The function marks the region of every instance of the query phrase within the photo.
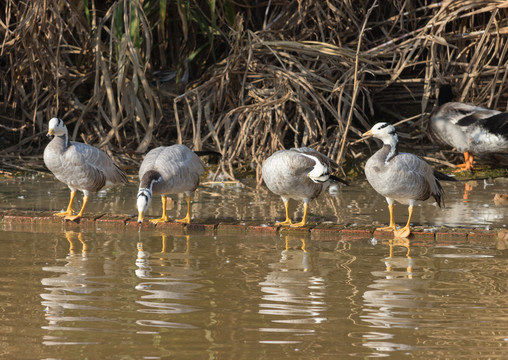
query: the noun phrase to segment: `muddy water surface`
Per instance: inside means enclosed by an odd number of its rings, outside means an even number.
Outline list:
[[[40,232],[31,232],[29,226],[0,224],[0,359],[249,359],[379,357],[430,359],[443,358],[504,358],[508,347],[508,251],[491,244],[449,244],[370,239],[350,241],[315,241],[304,236],[194,235],[177,235],[169,230],[137,230],[122,228],[105,232],[98,228],[85,230],[75,225],[72,231],[60,224],[39,227]],[[495,193],[506,192],[506,179],[485,182],[446,184],[447,207],[441,210],[430,204],[424,204],[415,211],[414,222],[430,228],[443,225],[458,226],[503,227],[506,223],[508,206],[493,201]],[[196,219],[234,219],[267,223],[282,218],[283,209],[279,198],[261,190],[237,186],[202,186],[195,196],[193,206]],[[388,217],[384,199],[372,192],[368,184],[360,183],[342,189],[336,196],[323,195],[311,205],[310,220],[350,224],[386,223]],[[57,211],[66,207],[69,191],[51,178],[34,177],[3,181],[0,190],[0,209]],[[136,184],[94,195],[87,210],[93,213],[135,213]],[[169,214],[183,217],[185,202],[176,196]],[[396,222],[405,223],[407,208],[397,205]],[[150,215],[160,215],[160,199],[155,199]],[[298,208],[293,215],[300,218],[302,209]]]
[[[462,226],[487,228],[507,226],[508,220],[508,178],[498,178],[493,180],[481,180],[469,182],[442,182],[446,193],[445,202],[447,207],[440,209],[429,200],[416,206],[412,220],[415,225],[422,225],[430,229],[444,225],[452,227]],[[208,219],[251,221],[262,223],[272,223],[276,220],[283,220],[284,210],[281,199],[269,192],[264,186],[258,189],[247,182],[247,186],[237,185],[204,185],[199,187],[193,199],[193,215],[197,220]],[[359,181],[349,186],[343,187],[334,195],[325,193],[311,203],[309,221],[364,225],[388,224],[388,211],[385,199],[374,191],[366,181]],[[69,192],[66,186],[59,182],[51,175],[29,178],[17,178],[0,181],[0,209],[18,209],[22,210],[57,211],[64,210],[68,204]],[[87,213],[116,213],[136,215],[137,184],[133,182],[127,186],[118,187],[92,195],[87,207]],[[186,206],[182,195],[173,197],[175,201],[169,204],[168,216],[179,218],[184,217]],[[398,204],[395,207],[395,221],[403,226],[407,219],[407,206]],[[161,201],[158,197],[153,200],[147,216],[159,217],[161,213]],[[299,221],[303,213],[301,204],[291,201],[290,206],[293,217]],[[75,212],[79,211],[83,194],[78,193],[74,206]],[[507,199],[503,202],[494,202],[495,194],[506,194]]]
[[[508,346],[508,252],[494,247],[469,245],[441,246],[395,240],[362,239],[350,242],[312,240],[302,237],[256,236],[177,236],[170,233],[125,231],[113,232],[50,231],[45,233],[26,232],[19,227],[17,231],[0,231],[2,250],[0,254],[0,357],[7,359],[265,359],[298,358],[333,359],[349,357],[410,357],[419,359],[505,357]]]

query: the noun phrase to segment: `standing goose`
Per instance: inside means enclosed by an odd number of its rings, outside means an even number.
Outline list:
[[[200,176],[204,173],[205,167],[198,155],[219,154],[211,151],[194,152],[184,145],[174,145],[167,147],[157,147],[148,152],[140,167],[139,173],[140,183],[137,199],[138,217],[139,224],[143,221],[144,214],[147,210],[150,204],[153,195],[161,195],[162,203],[162,218],[150,220],[152,223],[167,222],[169,219],[166,213],[167,195],[169,194],[186,193],[187,212],[184,218],[176,220],[177,222],[190,223],[191,217],[191,197],[193,193],[199,185]]]
[[[44,151],[44,162],[46,166],[55,176],[60,181],[66,184],[71,191],[69,204],[66,211],[57,213],[54,215],[64,216],[66,220],[75,220],[82,217],[89,198],[89,194],[115,185],[128,183],[125,173],[121,169],[116,166],[108,155],[102,151],[92,146],[82,143],[69,141],[67,128],[62,120],[57,118],[52,118],[49,123],[49,127],[47,137],[55,136],[46,147]],[[82,207],[78,214],[73,216],[72,207],[77,190],[82,191],[84,195]]]
[[[462,170],[473,170],[474,154],[482,154],[496,152],[503,152],[508,151],[508,114],[495,110],[458,102],[451,102],[453,97],[452,90],[450,85],[442,85],[439,90],[438,103],[439,107],[431,114],[430,119],[431,131],[435,134],[439,141],[457,149],[464,154],[465,163],[456,165]]]
[[[365,173],[368,181],[377,192],[386,198],[390,215],[390,225],[376,230],[393,230],[396,237],[408,237],[410,233],[410,225],[414,204],[418,201],[424,201],[432,196],[441,208],[444,192],[439,180],[455,181],[457,180],[435,170],[424,161],[415,155],[407,153],[399,153],[397,149],[398,139],[395,128],[391,125],[386,123],[377,123],[362,136],[373,136],[383,141],[383,147],[367,160],[365,167]],[[406,226],[397,230],[393,216],[394,201],[409,205],[409,214]]]
[[[286,221],[274,223],[277,225],[286,225],[294,227],[302,227],[306,225],[308,209],[310,200],[316,198],[321,192],[329,187],[332,180],[347,184],[347,182],[337,177],[330,174],[330,168],[332,163],[337,166],[329,158],[315,150],[305,147],[277,151],[265,160],[262,166],[262,177],[267,187],[274,193],[281,197],[285,207]],[[304,205],[304,214],[301,222],[297,223],[292,223],[289,214],[289,198],[297,200],[303,201]]]

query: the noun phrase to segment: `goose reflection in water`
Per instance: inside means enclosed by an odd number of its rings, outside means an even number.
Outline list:
[[[362,346],[379,351],[410,350],[411,344],[398,343],[391,332],[384,332],[375,328],[406,328],[411,329],[419,326],[417,317],[412,316],[412,312],[421,305],[418,299],[421,292],[425,291],[425,282],[415,276],[414,269],[416,265],[414,260],[411,256],[410,241],[406,238],[395,238],[383,241],[382,245],[388,246],[388,256],[382,259],[386,270],[371,272],[374,277],[373,282],[363,294],[363,314],[360,318],[372,327],[372,331],[368,331],[362,334]]]
[[[41,282],[47,292],[40,295],[43,299],[42,304],[45,308],[48,325],[42,328],[53,330],[64,329],[60,322],[92,321],[101,319],[85,316],[77,316],[73,317],[64,312],[74,310],[83,310],[92,309],[94,306],[84,305],[79,302],[84,300],[88,301],[93,300],[91,294],[98,290],[98,286],[88,279],[95,275],[94,264],[89,261],[88,254],[88,244],[84,241],[82,233],[69,231],[65,233],[65,237],[69,244],[69,251],[65,259],[65,263],[62,267],[57,265],[43,267],[43,270],[60,276],[43,278]]]
[[[271,321],[275,323],[296,324],[318,324],[327,320],[322,314],[327,308],[324,298],[325,292],[325,280],[320,276],[314,275],[310,253],[306,250],[306,239],[296,239],[298,246],[290,247],[290,236],[285,236],[285,249],[281,252],[279,261],[269,265],[270,271],[259,285],[263,294],[259,314],[274,316]],[[264,332],[297,333],[306,334],[314,331],[309,329],[300,329],[265,328],[259,330]]]
[[[137,311],[141,313],[157,315],[152,318],[137,320],[137,324],[143,326],[173,328],[193,328],[193,326],[185,323],[169,321],[172,317],[167,319],[161,316],[187,313],[201,311],[199,307],[180,302],[195,299],[196,291],[203,286],[195,282],[201,278],[201,271],[194,266],[193,257],[190,251],[190,239],[188,235],[179,237],[162,234],[162,240],[161,251],[157,253],[151,253],[146,249],[144,243],[140,241],[137,243],[136,274],[139,279],[144,280],[134,287],[144,294],[135,302],[141,306]],[[172,245],[172,249],[168,252],[168,242]],[[184,246],[182,246],[182,237],[184,241]]]

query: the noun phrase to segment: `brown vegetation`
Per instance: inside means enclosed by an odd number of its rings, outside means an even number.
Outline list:
[[[141,156],[154,146],[185,143],[197,150],[204,148],[219,150],[224,156],[219,169],[233,179],[237,166],[250,166],[258,171],[265,157],[278,149],[296,146],[313,146],[341,163],[363,157],[360,133],[382,118],[394,123],[405,119],[403,132],[420,143],[427,142],[425,115],[434,103],[435,90],[441,83],[453,83],[459,99],[507,111],[508,87],[508,1],[455,0],[431,3],[423,0],[373,0],[283,1],[177,0],[113,1],[49,0],[42,2],[0,0],[0,139],[0,153],[4,164],[12,163],[13,157],[38,158],[46,142],[44,136],[46,123],[53,115],[63,118],[71,130],[72,139],[98,145],[120,160],[126,166],[136,166]]]

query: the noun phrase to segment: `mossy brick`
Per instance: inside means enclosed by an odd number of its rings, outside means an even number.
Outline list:
[[[143,223],[138,223],[136,218],[132,218],[128,220],[127,219],[125,226],[126,228],[130,230],[135,229],[155,229],[156,225],[150,222],[149,219],[144,219]]]
[[[373,231],[372,229],[362,228],[346,228],[342,230],[341,231],[341,240],[356,240],[368,238],[372,237]]]
[[[440,228],[436,231],[435,236],[435,241],[438,246],[442,245],[463,244],[467,242],[468,238],[468,231],[461,229]]]
[[[7,224],[10,223],[22,223],[29,224],[32,222],[32,218],[30,215],[20,214],[8,214],[3,217],[3,222]]]
[[[193,221],[189,224],[186,225],[186,229],[188,233],[195,233],[214,234],[216,229],[218,225],[217,221],[214,219],[207,219],[205,220],[199,220]]]
[[[318,224],[318,225],[310,230],[312,240],[340,240],[341,231],[344,229],[344,225],[335,224],[327,223]]]
[[[304,235],[310,234],[311,229],[313,228],[312,226],[296,227],[281,226],[279,229],[279,233],[284,234],[296,234],[300,235],[306,234]]]
[[[251,224],[247,224],[248,232],[253,233],[258,233],[275,234],[279,231],[279,227],[277,226],[265,225]]]
[[[435,233],[432,231],[414,230],[416,231],[412,231],[410,236],[410,240],[413,240],[424,241],[432,243],[435,241]]]
[[[219,222],[219,223],[216,229],[217,234],[220,234],[245,233],[249,230],[248,229],[247,225],[242,223],[226,222]]]
[[[120,214],[118,215],[110,214],[106,214],[96,220],[96,226],[100,228],[121,228],[125,227],[128,221],[135,221],[136,219],[134,216],[130,215],[124,215]]]
[[[100,215],[95,215],[91,215],[85,216],[78,219],[72,221],[63,219],[59,220],[63,223],[63,225],[66,230],[70,229],[74,229],[83,228],[88,229],[95,228],[95,222],[98,217],[102,216],[102,214]]]
[[[32,222],[39,223],[50,224],[54,224],[58,223],[59,225],[62,221],[62,218],[57,216],[52,212],[51,212],[43,211],[45,212],[40,212],[34,213],[34,214],[32,218]]]
[[[170,221],[168,222],[161,222],[156,224],[156,228],[159,229],[169,230],[174,231],[181,232],[183,233],[185,229],[186,225],[186,224],[180,222]]]
[[[375,229],[377,230],[373,230],[373,236],[377,239],[383,240],[386,239],[393,239],[394,237],[394,232],[389,230],[379,230]]]
[[[493,231],[481,229],[474,229],[474,230],[468,233],[468,240],[471,244],[486,245],[491,245],[495,244],[498,238],[498,235],[496,231]]]

